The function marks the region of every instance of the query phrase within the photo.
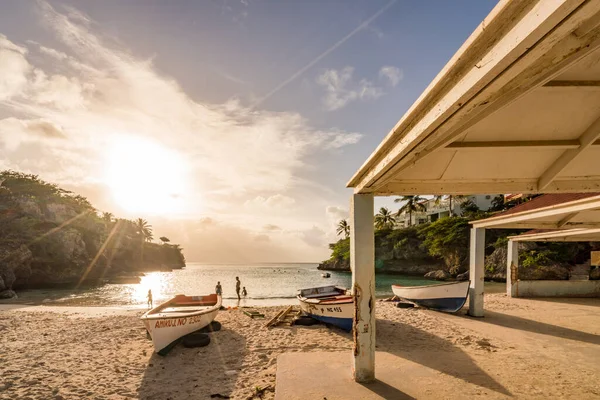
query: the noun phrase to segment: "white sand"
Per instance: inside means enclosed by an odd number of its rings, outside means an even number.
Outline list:
[[[237,310],[220,312],[217,318],[223,325],[223,329],[211,335],[212,343],[205,348],[188,349],[178,345],[166,358],[155,355],[138,317],[141,311],[98,307],[0,307],[0,399],[110,399],[131,398],[154,399],[211,399],[210,394],[219,394],[236,399],[253,398],[256,387],[275,386],[276,356],[284,352],[307,351],[350,351],[352,343],[350,334],[323,326],[264,328],[265,320],[252,320]],[[456,378],[456,398],[465,398],[459,382],[475,383],[477,388],[470,396],[532,398],[546,397],[583,399],[600,398],[600,299],[578,300],[561,302],[517,299],[508,299],[502,295],[488,295],[485,302],[489,317],[483,320],[465,317],[462,310],[458,316],[417,309],[398,309],[389,303],[377,302],[378,350],[389,352]],[[262,308],[268,319],[282,307]],[[273,398],[273,391],[265,391],[264,398]],[[437,398],[432,386],[430,398]]]

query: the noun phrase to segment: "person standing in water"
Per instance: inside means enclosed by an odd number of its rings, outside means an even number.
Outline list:
[[[216,289],[215,290],[217,295],[222,296],[222,288],[220,282],[221,281],[218,281],[216,287]]]
[[[153,304],[153,301],[151,289],[149,289],[147,295],[147,302],[148,308],[152,308]]]
[[[247,297],[247,293],[248,295],[246,288],[244,287],[243,286],[242,295],[244,298]]]
[[[241,283],[239,277],[236,276],[236,293],[239,301],[240,299],[241,301],[240,291]]]

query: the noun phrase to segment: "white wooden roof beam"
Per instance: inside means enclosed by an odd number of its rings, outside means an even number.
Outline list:
[[[448,195],[458,195],[478,193],[537,193],[537,179],[490,179],[486,180],[444,180],[440,181],[416,180],[391,181],[377,190],[377,196],[388,196],[397,195],[403,193],[407,194]],[[555,180],[546,188],[546,192],[563,193],[586,192],[600,192],[600,176],[587,177],[583,179],[566,178],[563,180]]]
[[[564,152],[540,177],[538,181],[538,191],[542,191],[546,189],[555,178],[569,165],[588,148],[593,145],[596,140],[600,137],[600,117],[597,120],[593,122],[579,138],[579,147],[575,149],[570,149]]]
[[[475,151],[490,149],[511,149],[516,150],[520,149],[535,150],[539,149],[539,150],[562,149],[566,150],[573,149],[577,149],[582,145],[578,139],[574,139],[572,140],[548,140],[526,141],[476,141],[454,142],[446,146],[445,150],[450,150],[454,151],[459,150],[463,151],[468,150],[477,150]],[[600,146],[600,139],[591,144],[591,146]]]
[[[510,240],[517,241],[589,241],[600,240],[600,228],[596,228],[594,229],[578,229],[564,230],[552,232],[543,232],[539,233],[518,235],[509,237]]]
[[[595,23],[586,28],[583,36],[573,35],[574,30],[581,27],[600,11],[600,2],[569,0],[540,1],[536,3],[517,0],[500,4],[505,8],[522,8],[522,14],[514,26],[506,27],[509,23],[496,15],[489,22],[499,26],[481,25],[434,81],[347,185],[355,188],[355,192],[380,194],[380,189],[389,190],[386,186],[397,173],[432,152],[451,143],[468,128],[488,115],[554,78],[600,45],[600,30]],[[495,36],[486,36],[483,28],[493,32]],[[516,11],[505,13],[516,20]]]

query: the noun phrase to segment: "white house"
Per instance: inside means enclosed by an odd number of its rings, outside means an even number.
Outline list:
[[[493,194],[485,194],[481,195],[474,195],[455,197],[451,199],[447,197],[437,203],[434,198],[428,199],[421,203],[427,208],[424,212],[412,212],[412,219],[409,224],[411,217],[408,212],[401,213],[398,219],[398,224],[405,227],[413,225],[418,225],[430,222],[434,222],[441,218],[446,217],[450,215],[450,202],[452,202],[453,215],[457,216],[461,216],[463,211],[461,206],[466,202],[470,201],[474,204],[481,210],[488,210],[492,205],[493,199],[499,195]]]

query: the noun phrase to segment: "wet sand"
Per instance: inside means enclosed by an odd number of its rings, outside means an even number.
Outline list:
[[[216,319],[223,324],[222,330],[211,334],[212,343],[204,348],[188,349],[179,345],[165,357],[156,356],[139,318],[141,311],[102,307],[59,307],[12,305],[0,305],[0,399],[121,399],[130,398],[153,399],[210,399],[212,395],[241,399],[259,398],[255,389],[270,386],[262,395],[265,399],[274,398],[276,356],[285,352],[350,351],[352,346],[351,334],[324,326],[264,328],[265,322],[283,307],[262,307],[266,320],[252,320],[239,310],[221,311]],[[397,309],[391,303],[377,302],[377,350],[388,352],[434,370],[439,374],[450,377],[457,399],[475,396],[490,398],[557,398],[592,399],[600,396],[600,299],[543,300],[509,299],[500,294],[486,295],[486,319],[467,318],[463,309],[455,316],[422,309]],[[432,399],[436,398],[434,384],[427,391]]]

